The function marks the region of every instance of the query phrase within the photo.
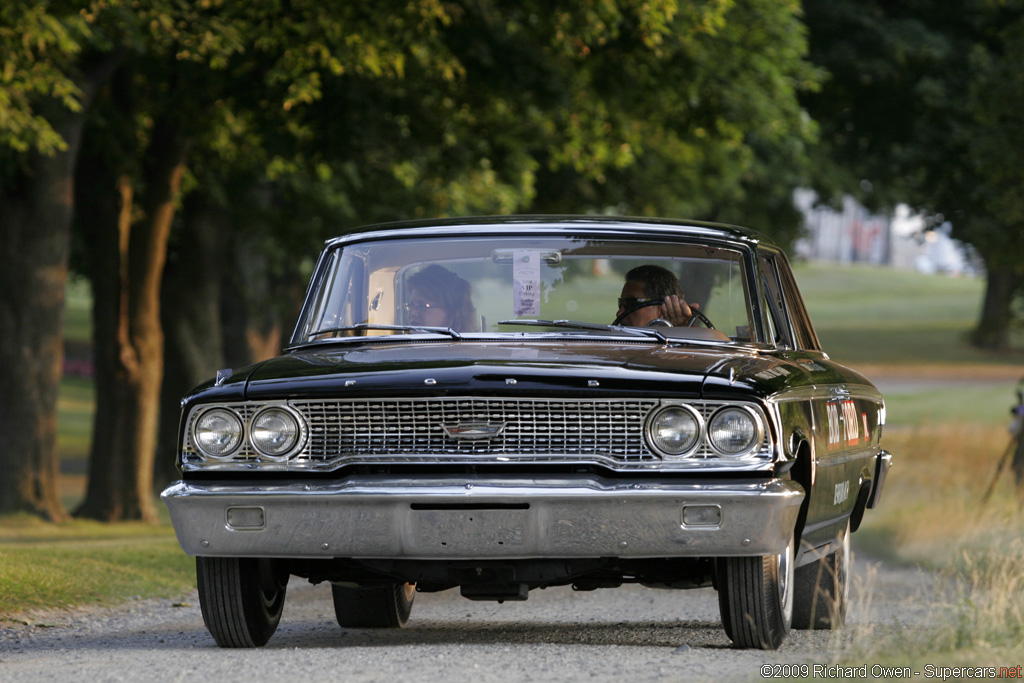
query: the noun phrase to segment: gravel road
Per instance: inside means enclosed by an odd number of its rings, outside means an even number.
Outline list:
[[[293,578],[281,626],[263,650],[219,650],[204,627],[195,593],[173,600],[137,600],[116,608],[27,614],[23,622],[0,622],[0,682],[81,680],[96,683],[111,681],[350,681],[475,682],[510,681],[674,681],[759,680],[763,663],[827,664],[851,634],[868,630],[880,636],[890,628],[924,628],[933,612],[932,576],[916,570],[895,568],[856,556],[849,627],[839,639],[826,632],[793,631],[778,652],[733,650],[720,625],[716,595],[713,590],[669,591],[630,586],[582,593],[563,588],[532,591],[528,601],[501,604],[465,600],[455,591],[418,595],[408,628],[399,631],[343,630],[334,622],[329,586],[314,586]]]

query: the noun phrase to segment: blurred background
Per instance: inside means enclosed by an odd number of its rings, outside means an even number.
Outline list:
[[[154,493],[172,478],[180,396],[223,367],[236,367],[276,354],[290,332],[314,260],[324,240],[359,225],[391,219],[505,213],[597,213],[702,219],[746,225],[787,247],[826,351],[874,379],[888,398],[887,446],[897,457],[881,514],[870,515],[860,538],[871,552],[894,561],[948,564],[966,547],[1020,551],[1020,510],[1009,470],[996,481],[1018,380],[1024,373],[1024,214],[1024,2],[1017,0],[730,0],[640,2],[633,0],[411,0],[384,2],[250,0],[45,2],[7,0],[0,9],[0,511],[1,541],[60,535],[41,520],[162,521]],[[165,521],[147,531],[114,532],[79,522],[75,533],[145,535],[165,566],[179,566]]]

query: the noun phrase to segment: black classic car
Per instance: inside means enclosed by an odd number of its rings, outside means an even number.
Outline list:
[[[416,593],[457,589],[469,600],[525,600],[531,589],[563,585],[586,591],[635,583],[660,589],[716,588],[725,632],[737,647],[775,649],[791,628],[838,628],[844,621],[848,597],[849,538],[880,494],[892,458],[879,444],[886,411],[880,394],[867,378],[830,360],[821,349],[783,252],[753,232],[722,225],[633,218],[524,216],[400,223],[366,227],[328,242],[316,266],[295,331],[283,356],[221,373],[184,398],[178,453],[181,479],[163,491],[182,548],[196,559],[200,602],[206,626],[221,647],[263,646],[278,626],[290,576],[331,583],[337,622],[344,627],[401,627],[407,622]]]

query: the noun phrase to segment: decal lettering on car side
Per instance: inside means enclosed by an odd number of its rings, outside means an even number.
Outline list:
[[[859,421],[854,401],[845,399],[842,403],[843,419],[845,427],[845,435],[847,445],[857,445],[860,439],[859,426]]]
[[[854,446],[859,444],[861,440],[861,420],[858,416],[854,400],[831,401],[826,404],[828,431],[828,442],[830,450],[835,450],[844,444],[848,446]],[[868,433],[866,415],[863,416],[865,439]]]
[[[835,484],[834,499],[833,505],[839,505],[848,500],[850,484],[849,480],[846,480]]]
[[[826,406],[828,430],[828,442],[830,451],[840,444],[840,422],[838,406],[836,402],[829,402]]]

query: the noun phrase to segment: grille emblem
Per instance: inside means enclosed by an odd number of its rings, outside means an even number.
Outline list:
[[[467,423],[443,424],[441,426],[445,434],[449,438],[463,440],[481,440],[490,439],[501,435],[505,427],[505,423],[465,422]]]

